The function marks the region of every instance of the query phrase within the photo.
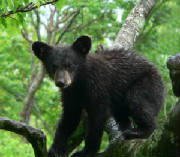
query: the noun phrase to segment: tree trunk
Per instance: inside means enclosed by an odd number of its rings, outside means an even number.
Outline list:
[[[116,38],[112,47],[112,48],[116,49],[117,48],[131,49],[133,48],[133,45],[139,35],[141,31],[144,26],[146,19],[151,12],[151,11],[157,2],[159,0],[140,0],[137,4],[132,10],[129,14],[123,25],[118,34]]]
[[[34,102],[34,97],[35,93],[39,87],[40,87],[42,82],[45,75],[45,69],[43,65],[41,64],[40,64],[41,66],[39,71],[37,75],[32,81],[30,84],[30,86],[29,86],[27,95],[24,101],[24,104],[23,109],[21,113],[21,119],[20,121],[28,124],[30,119],[30,114],[31,116],[32,109]]]

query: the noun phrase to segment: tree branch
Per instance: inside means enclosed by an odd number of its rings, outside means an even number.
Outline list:
[[[23,123],[18,122],[4,117],[0,117],[0,129],[2,129],[13,132],[17,134],[21,135],[27,139],[31,144],[34,150],[35,156],[36,157],[47,157],[46,141],[46,137],[42,131],[38,129],[32,127]]]
[[[32,40],[29,38],[29,34],[27,30],[26,29],[22,29],[21,32],[23,38],[30,44],[32,44]]]
[[[52,30],[52,34],[53,32],[52,37],[52,43],[51,41],[52,45],[54,45],[56,44],[56,39],[58,32],[60,32],[62,28],[62,26],[60,29],[59,24],[64,23],[70,20],[73,14],[77,12],[76,11],[70,12],[68,11],[69,7],[68,7],[64,13],[62,14],[64,15],[60,15],[60,13],[57,9],[56,12],[56,20],[54,22],[54,28]]]
[[[145,23],[146,18],[147,18],[151,11],[154,7],[157,1],[158,0],[140,0],[139,2],[132,10],[129,14],[123,25],[118,34],[116,38],[112,47],[112,48],[116,49],[117,48],[132,49],[133,47],[133,45],[140,33]]]
[[[41,41],[40,26],[40,19],[41,21],[40,17],[39,12],[38,10],[34,10],[36,17],[37,22],[35,26],[36,32],[37,33],[38,41]]]
[[[58,40],[57,40],[56,44],[57,46],[64,35],[68,30],[71,26],[78,15],[79,15],[80,11],[81,10],[77,10],[73,17],[72,18],[67,26],[64,30],[60,35],[58,38]]]
[[[81,24],[73,28],[69,29],[70,32],[76,30],[76,31],[81,30],[88,27],[89,26],[95,22],[100,20],[105,16],[103,15],[98,18],[93,19],[85,24]]]
[[[44,126],[44,127],[53,138],[54,134],[50,128],[49,127],[45,120],[44,121],[41,115],[41,113],[38,107],[36,107],[38,106],[34,104],[33,106],[36,111],[37,115],[37,116],[41,121]]]
[[[0,16],[1,17],[7,17],[11,15],[16,13],[20,13],[21,12],[22,13],[31,11],[39,7],[32,2],[30,3],[26,6],[23,8],[18,8],[17,10],[13,11],[8,11],[8,12],[1,15]],[[40,6],[44,6],[49,4],[53,4],[57,2],[59,0],[51,0],[53,1],[48,1],[45,3],[40,4]]]
[[[29,88],[28,89],[28,93],[26,98],[25,98],[23,110],[21,112],[21,121],[24,122],[28,123],[29,119],[29,114],[31,113],[33,102],[35,93],[40,86],[42,82],[45,75],[45,69],[43,65],[41,63],[40,65],[40,70],[37,75],[34,79],[30,84]]]
[[[47,34],[46,42],[49,44],[50,44],[52,36],[53,31],[52,33],[54,22],[54,16],[56,12],[56,8],[52,9],[54,8],[49,7],[50,9],[50,13],[48,21],[49,21],[49,22],[46,28]]]
[[[75,12],[69,13],[67,10],[61,17],[59,12],[57,9],[56,13],[57,15],[54,28],[52,31],[57,31],[58,27],[59,24],[62,23],[66,22],[67,21],[71,18],[72,14],[76,13]],[[60,16],[60,20],[59,18]]]

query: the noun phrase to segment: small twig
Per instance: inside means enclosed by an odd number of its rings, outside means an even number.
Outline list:
[[[58,40],[57,40],[56,44],[57,46],[64,35],[68,30],[71,26],[78,15],[79,15],[80,11],[81,10],[77,10],[73,17],[72,18],[67,26],[64,30],[60,35],[58,38]]]
[[[31,2],[32,3],[30,3],[26,6],[23,8],[18,8],[18,9],[14,11],[10,11],[1,15],[0,16],[1,17],[7,17],[11,15],[16,13],[20,13],[21,12],[22,13],[31,11],[37,8],[38,8],[38,6]],[[54,1],[49,1],[45,3],[40,4],[40,6],[42,6],[55,3],[59,0],[52,0]]]
[[[76,13],[76,11],[70,13],[68,12],[64,13],[61,17],[59,12],[57,9],[56,14],[56,20],[54,28],[52,31],[55,32],[53,31],[57,31],[59,24],[63,23],[69,20],[74,13]],[[59,18],[60,16],[60,20]]]
[[[21,32],[22,35],[25,40],[30,44],[32,44],[32,41],[29,37],[28,31],[26,29],[22,29]]]
[[[74,31],[83,30],[85,28],[86,28],[95,22],[100,20],[105,16],[103,15],[98,18],[93,19],[85,24],[81,24],[77,26],[70,29],[69,30],[70,32],[76,30]]]
[[[36,104],[33,105],[33,106],[36,111],[38,117],[41,121],[45,128],[52,137],[54,136],[54,134],[50,128],[49,127],[45,120],[44,121],[41,115],[40,111]]]
[[[41,19],[40,18],[39,11],[38,10],[34,10],[36,17],[37,22],[35,26],[36,31],[38,39],[38,41],[41,41],[40,26],[40,23]]]
[[[50,44],[52,36],[53,31],[52,31],[54,27],[54,17],[56,12],[56,8],[53,8],[49,7],[50,11],[50,13],[47,26],[46,28],[47,34],[46,42],[49,44]]]

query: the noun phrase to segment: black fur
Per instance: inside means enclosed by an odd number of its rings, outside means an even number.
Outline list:
[[[85,148],[80,152],[75,153],[74,156],[82,156],[84,157],[90,155],[91,157],[96,154],[100,146],[102,136],[105,122],[112,115],[119,124],[125,139],[142,138],[148,138],[156,127],[156,122],[158,114],[164,101],[164,86],[160,74],[153,64],[137,53],[123,50],[113,50],[96,54],[87,54],[91,46],[91,40],[84,36],[77,39],[71,46],[63,47],[58,47],[51,49],[46,47],[49,51],[47,58],[45,52],[43,59],[39,57],[38,52],[39,48],[42,44],[38,45],[37,43],[33,43],[33,50],[35,51],[35,55],[41,59],[45,66],[47,71],[52,79],[53,79],[57,72],[62,71],[66,71],[67,75],[71,78],[71,84],[64,84],[64,88],[61,88],[63,109],[63,115],[58,125],[53,143],[49,151],[49,157],[55,157],[55,155],[62,155],[66,154],[67,148],[67,141],[68,139],[76,128],[80,120],[82,110],[86,110],[88,114],[88,130],[85,142]],[[132,129],[130,117],[138,127]]]

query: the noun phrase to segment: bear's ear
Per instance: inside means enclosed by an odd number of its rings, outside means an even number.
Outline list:
[[[50,46],[45,43],[38,41],[36,43],[35,41],[32,45],[32,50],[33,50],[35,55],[40,59],[44,59],[43,58],[48,56],[50,53],[51,48],[52,50],[52,46]]]
[[[80,36],[72,45],[72,47],[76,52],[81,54],[85,56],[85,55],[89,53],[89,51],[91,48],[91,38],[87,36]]]

